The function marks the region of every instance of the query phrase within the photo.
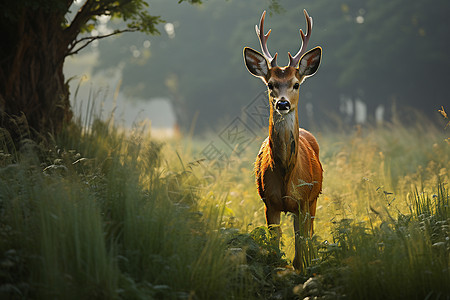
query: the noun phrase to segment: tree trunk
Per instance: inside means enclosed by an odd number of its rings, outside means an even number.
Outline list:
[[[29,130],[33,136],[39,135],[56,134],[61,130],[64,123],[70,121],[72,117],[69,99],[69,89],[65,82],[63,71],[63,65],[67,50],[67,42],[64,38],[64,34],[62,26],[64,16],[64,12],[43,8],[33,9],[25,8],[19,16],[0,21],[0,31],[3,37],[0,62],[0,122],[0,126],[10,130],[10,121],[24,114],[28,122]]]

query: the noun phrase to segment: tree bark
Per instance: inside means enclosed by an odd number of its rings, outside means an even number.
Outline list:
[[[51,10],[43,8],[31,9],[25,7],[17,17],[2,21],[1,30],[5,43],[1,48],[0,71],[0,118],[1,126],[8,130],[10,126],[10,121],[19,116],[25,115],[31,133],[42,135],[55,134],[61,130],[64,123],[70,121],[72,117],[69,99],[69,89],[65,82],[63,71],[63,65],[68,46],[62,27],[64,15],[63,10]]]

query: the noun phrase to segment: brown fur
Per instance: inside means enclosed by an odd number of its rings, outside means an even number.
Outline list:
[[[255,171],[256,183],[260,197],[265,203],[269,210],[299,214],[299,202],[303,208],[307,203],[310,206],[316,201],[322,189],[322,167],[319,158],[319,150],[317,141],[311,133],[303,129],[299,128],[297,156],[291,158],[287,166],[273,156],[274,147],[270,142],[268,137],[263,143],[255,163]],[[315,211],[310,211],[310,216],[315,216]],[[293,187],[297,185],[302,185],[299,187]]]

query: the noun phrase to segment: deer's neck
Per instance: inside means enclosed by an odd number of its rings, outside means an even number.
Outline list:
[[[271,107],[269,129],[269,140],[275,164],[280,164],[288,172],[292,169],[297,159],[299,127],[298,118],[296,109],[285,115],[281,115],[272,108]]]

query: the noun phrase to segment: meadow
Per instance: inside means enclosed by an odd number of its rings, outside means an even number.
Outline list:
[[[213,135],[202,139],[188,136],[164,140],[153,137],[143,125],[126,131],[115,125],[112,117],[106,120],[90,115],[69,126],[55,139],[40,143],[25,139],[17,151],[7,132],[2,131],[0,157],[0,298],[5,299],[337,299],[450,299],[450,215],[448,187],[450,164],[450,144],[448,128],[437,127],[419,116],[415,125],[406,126],[395,120],[376,127],[353,127],[341,132],[322,130],[315,132],[321,147],[321,158],[324,170],[324,190],[318,201],[314,237],[302,239],[304,272],[297,272],[291,267],[294,245],[291,215],[282,216],[282,248],[275,247],[270,233],[265,226],[264,207],[256,192],[253,174],[253,161],[264,136],[264,131],[238,155],[231,154],[225,163],[218,157],[210,159],[204,157],[205,149],[217,137]]]

